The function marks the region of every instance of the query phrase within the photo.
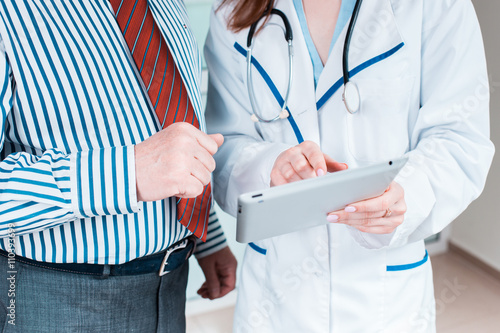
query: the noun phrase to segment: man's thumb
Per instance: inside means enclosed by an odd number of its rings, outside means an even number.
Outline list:
[[[206,280],[206,287],[208,291],[210,298],[216,298],[219,296],[220,292],[220,285],[218,276],[214,266],[209,265],[211,266],[207,267],[203,270]]]
[[[217,133],[215,134],[211,134],[209,135],[217,144],[219,148],[223,143],[224,141],[224,138],[221,133]]]

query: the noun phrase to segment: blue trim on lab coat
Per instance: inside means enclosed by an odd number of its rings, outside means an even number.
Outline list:
[[[428,253],[426,250],[424,258],[420,261],[414,263],[401,265],[395,265],[387,266],[387,272],[400,271],[412,269],[418,267],[422,265],[428,261]]]
[[[262,254],[265,255],[267,254],[267,250],[258,246],[252,242],[248,244],[250,245],[249,246],[254,250],[257,252]]]
[[[389,57],[395,53],[404,46],[404,41],[392,49],[365,62],[359,65],[349,72],[351,78],[363,70]],[[329,99],[343,84],[343,76],[329,88],[321,98],[317,101],[316,105],[318,112],[323,106]]]

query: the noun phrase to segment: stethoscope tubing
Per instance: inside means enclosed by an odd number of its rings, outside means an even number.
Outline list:
[[[253,37],[256,31],[259,22],[264,18],[268,16],[267,12],[259,18],[256,22],[251,25],[247,39],[247,59],[246,57],[247,65],[247,87],[250,101],[253,113],[251,117],[254,122],[259,122],[269,123],[281,119],[286,119],[289,115],[287,108],[289,98],[293,79],[293,34],[291,26],[285,14],[280,10],[273,8],[269,15],[277,15],[281,17],[285,26],[284,33],[288,46],[289,63],[288,80],[288,86],[283,105],[282,104],[280,113],[275,117],[270,119],[266,119],[260,116],[257,111],[258,107],[256,101],[253,86],[253,80],[251,63],[252,59],[253,43]]]
[[[267,12],[262,15],[258,20],[251,25],[247,38],[247,48],[250,48],[252,44],[253,38],[257,28],[258,24],[262,19],[272,15],[277,15],[281,17],[285,26],[285,38],[288,42],[293,40],[293,32],[290,24],[288,19],[284,13],[282,11],[275,8],[272,8],[269,14],[268,12]]]
[[[359,111],[361,102],[359,90],[355,83],[350,81],[349,64],[348,65],[349,59],[349,54],[352,36],[357,20],[363,0],[356,0],[356,2],[351,20],[348,27],[346,38],[344,43],[342,64],[343,70],[344,92],[343,90],[342,98],[345,105],[347,111],[351,114],[353,114]]]
[[[249,32],[247,38],[247,87],[251,106],[253,113],[251,117],[254,122],[259,122],[269,123],[281,119],[286,119],[289,115],[287,108],[293,80],[293,58],[294,54],[293,41],[293,33],[292,28],[288,19],[284,13],[276,8],[272,8],[269,12],[264,13],[259,19],[250,26]],[[288,82],[287,89],[281,109],[280,113],[273,118],[269,119],[262,118],[257,112],[258,108],[255,97],[255,93],[253,88],[252,65],[253,41],[259,21],[272,15],[276,15],[280,16],[284,24],[284,33],[288,46],[289,61],[288,76]],[[351,20],[349,24],[343,50],[342,63],[344,87],[344,91],[342,97],[346,108],[349,113],[353,114],[360,110],[360,100],[359,91],[356,85],[350,81],[349,66],[349,51],[352,37],[363,0],[356,0],[356,2]]]
[[[353,33],[357,20],[363,0],[357,0],[354,8],[352,17],[348,27],[346,38],[344,42],[343,55],[343,73],[344,85],[348,83],[350,79],[349,68],[349,61],[348,56],[349,54],[351,41]]]

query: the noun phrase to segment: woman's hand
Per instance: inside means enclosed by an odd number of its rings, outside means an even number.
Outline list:
[[[328,221],[334,223],[341,223],[352,226],[363,232],[377,234],[391,234],[397,227],[403,223],[404,218],[407,208],[404,196],[404,190],[399,184],[393,181],[385,193],[378,197],[362,201],[349,205],[345,209],[329,213],[327,217]]]
[[[323,175],[327,172],[333,172],[343,170],[348,168],[347,164],[338,162],[322,152],[317,144],[311,141],[304,141],[304,142],[281,153],[276,160],[271,173],[271,179],[270,186],[276,186],[296,181]]]

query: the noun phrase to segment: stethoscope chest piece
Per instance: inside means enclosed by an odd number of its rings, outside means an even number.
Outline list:
[[[343,100],[346,107],[349,113],[353,114],[359,111],[360,107],[360,96],[359,91],[355,83],[354,83],[350,81],[345,84],[345,86],[343,94]]]

